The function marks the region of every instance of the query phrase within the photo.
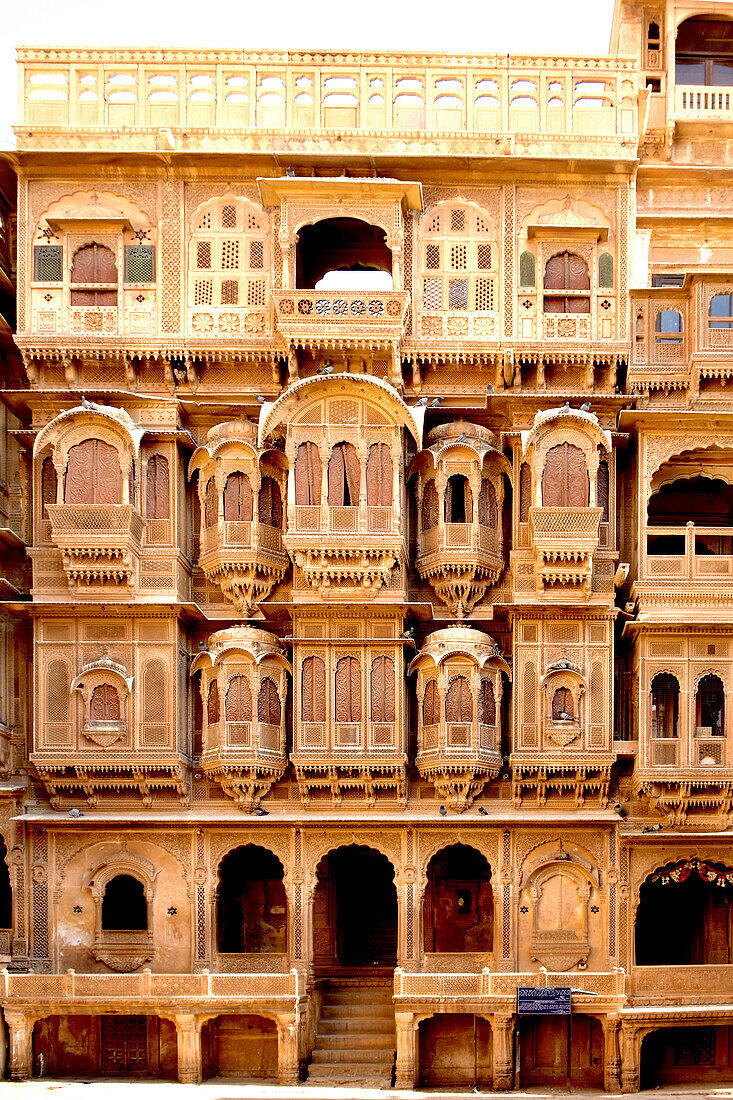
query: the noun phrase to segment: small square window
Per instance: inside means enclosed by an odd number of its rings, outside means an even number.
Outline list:
[[[465,231],[465,211],[461,209],[455,209],[451,211],[451,228],[452,232],[461,232]]]
[[[247,302],[247,306],[265,306],[266,285],[264,280],[251,280],[248,285]]]
[[[438,310],[442,309],[443,284],[441,278],[425,278],[423,285],[423,309],[428,310]]]
[[[491,245],[487,244],[479,244],[477,250],[477,265],[479,270],[489,270],[491,267]]]
[[[152,283],[155,279],[155,252],[153,247],[148,245],[133,245],[124,247],[124,281],[129,284],[142,283]]]
[[[61,246],[37,245],[34,248],[34,270],[33,277],[35,282],[62,282],[62,261],[63,251]]]
[[[436,270],[440,268],[440,246],[437,244],[428,244],[426,248],[426,268],[429,270]]]
[[[249,265],[251,269],[262,269],[264,266],[264,246],[262,241],[258,240],[251,240],[249,243]]]

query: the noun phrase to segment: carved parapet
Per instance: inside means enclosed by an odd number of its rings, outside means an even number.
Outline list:
[[[132,505],[91,504],[87,505],[47,504],[47,509],[51,523],[51,539],[62,552],[63,565],[71,588],[92,583],[134,584],[142,534],[144,526],[142,518]]]
[[[554,585],[579,587],[585,597],[590,596],[593,567],[593,556],[598,547],[599,529],[602,513],[602,508],[541,508],[530,508],[530,528],[536,566],[537,583],[541,590]]]
[[[578,759],[548,760],[547,756],[532,758],[527,755],[511,754],[510,759],[513,798],[515,805],[519,806],[527,794],[533,795],[538,805],[545,805],[549,793],[572,795],[577,806],[582,806],[589,800],[597,801],[603,808],[607,805],[612,766],[616,757],[603,754],[591,759]]]
[[[314,346],[324,342],[329,346],[341,345],[344,340],[360,345],[370,346],[401,341],[410,298],[409,293],[396,291],[346,292],[340,291],[291,290],[273,292],[277,328],[288,344]]]
[[[390,549],[383,546],[342,547],[323,545],[313,548],[312,539],[302,540],[295,536],[288,536],[287,543],[296,565],[310,586],[318,590],[321,596],[325,597],[341,589],[357,589],[361,598],[371,598],[384,586],[388,585],[402,546]],[[299,546],[302,541],[310,542],[310,546]]]
[[[44,752],[32,753],[30,759],[36,773],[48,792],[53,806],[58,809],[62,797],[83,797],[91,807],[97,806],[100,794],[116,794],[123,791],[139,795],[145,807],[152,807],[155,791],[171,791],[177,795],[182,805],[188,804],[188,791],[184,767],[179,758],[161,754],[151,760],[141,759],[143,754],[138,750],[134,764],[130,763],[130,751],[108,750],[101,755],[88,755],[84,752],[71,752],[64,754]]]
[[[153,958],[154,950],[153,933],[149,931],[133,931],[127,930],[119,932],[103,930],[91,951],[93,956],[112,970],[123,973],[133,972]]]
[[[733,770],[702,766],[698,768],[642,768],[635,773],[634,780],[635,793],[646,800],[656,812],[666,815],[671,825],[692,824],[707,828],[727,828],[733,820]]]
[[[401,805],[405,805],[407,794],[407,776],[406,761],[403,754],[385,759],[354,758],[351,754],[342,753],[343,760],[336,761],[337,752],[331,752],[329,762],[308,759],[302,755],[293,754],[292,761],[294,766],[301,799],[305,806],[310,802],[312,791],[330,790],[334,806],[340,806],[345,791],[358,791],[369,805],[374,805],[379,791],[391,792],[391,796]]]

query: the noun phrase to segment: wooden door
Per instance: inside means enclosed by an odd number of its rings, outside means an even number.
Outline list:
[[[122,479],[118,453],[113,446],[97,439],[89,439],[69,449],[66,471],[64,501],[68,504],[120,504],[122,500]]]
[[[568,252],[564,252],[554,256],[547,262],[545,270],[544,289],[561,293],[544,295],[544,313],[590,313],[589,295],[581,293],[590,291],[590,281],[588,268],[584,260],[578,255]],[[562,291],[570,292],[563,295]]]
[[[138,1076],[147,1074],[149,1070],[147,1017],[143,1016],[102,1016],[101,1069],[103,1073],[112,1076]]]
[[[542,480],[542,499],[543,507],[589,507],[589,479],[584,455],[580,448],[568,443],[563,443],[551,448],[547,454]]]

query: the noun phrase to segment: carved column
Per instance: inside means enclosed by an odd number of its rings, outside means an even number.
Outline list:
[[[640,1087],[640,1044],[638,1028],[623,1021],[621,1028],[621,1089],[623,1093],[629,1093],[638,1092]]]
[[[413,1089],[416,1085],[417,1078],[416,1045],[415,1041],[416,1027],[412,1012],[395,1012],[397,1050],[396,1057],[396,1071],[395,1088]]]
[[[5,1020],[9,1031],[10,1047],[10,1078],[14,1080],[24,1080],[32,1077],[32,1039],[34,1019],[22,1013],[17,1013],[5,1011]]]
[[[296,1014],[288,1014],[278,1019],[278,1084],[283,1085],[292,1085],[298,1083],[299,1070],[298,1049],[298,1023]]]
[[[608,1015],[602,1019],[604,1031],[604,1090],[611,1092],[619,1092],[621,1085],[620,1075],[621,1067],[619,1041],[619,1036],[621,1024],[620,1015]]]
[[[492,1020],[493,1042],[493,1086],[495,1090],[500,1091],[512,1090],[513,1084],[513,1016],[494,1016]]]
[[[199,1019],[194,1014],[176,1014],[174,1019],[177,1036],[178,1062],[178,1079],[180,1083],[200,1083],[202,1079],[202,1057]]]

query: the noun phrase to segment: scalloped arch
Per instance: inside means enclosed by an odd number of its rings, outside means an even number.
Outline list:
[[[78,190],[55,200],[39,217],[36,226],[36,232],[41,223],[50,219],[74,219],[80,221],[115,221],[123,219],[129,220],[134,229],[154,230],[155,225],[149,214],[145,211],[133,200],[110,191]]]

